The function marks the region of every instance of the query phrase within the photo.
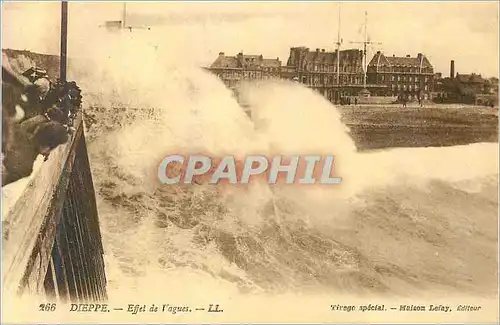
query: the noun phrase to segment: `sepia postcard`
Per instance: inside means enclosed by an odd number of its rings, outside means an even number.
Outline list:
[[[498,323],[498,175],[499,5],[497,1],[343,1],[133,1],[2,1],[2,323],[296,323]]]

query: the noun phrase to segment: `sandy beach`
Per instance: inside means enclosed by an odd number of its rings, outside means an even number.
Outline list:
[[[461,145],[480,142],[498,142],[498,109],[467,105],[445,104],[438,104],[426,105],[422,108],[415,104],[411,104],[404,108],[398,104],[374,106],[376,105],[339,106],[343,122],[350,127],[352,136],[359,150],[379,149],[390,147],[431,147]]]

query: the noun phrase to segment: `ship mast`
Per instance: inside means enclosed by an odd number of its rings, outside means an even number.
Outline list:
[[[341,18],[341,2],[339,2],[338,15],[338,32],[336,46],[337,44],[337,84],[340,85],[340,47],[342,43],[342,41],[340,38]]]
[[[364,72],[363,85],[363,89],[366,89],[367,73],[367,46],[368,42],[367,29],[367,11],[365,11],[365,15],[364,34],[364,53],[363,51],[364,59],[363,66]]]
[[[368,40],[367,25],[367,11],[365,11],[364,28],[364,41],[362,42],[350,42],[352,43],[363,44],[363,89],[366,89],[367,79],[367,45],[370,44],[383,44],[379,42],[373,42]]]

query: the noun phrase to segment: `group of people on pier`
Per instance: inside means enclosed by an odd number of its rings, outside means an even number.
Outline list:
[[[2,187],[8,184],[28,176],[32,173],[35,160],[40,154],[47,160],[51,151],[68,141],[73,130],[72,126],[74,117],[81,104],[81,97],[80,90],[75,82],[52,81],[44,70],[36,68],[31,68],[21,74],[15,72],[4,57],[2,61]]]

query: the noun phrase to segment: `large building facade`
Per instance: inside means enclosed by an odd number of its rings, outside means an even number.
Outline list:
[[[233,89],[241,82],[247,80],[253,80],[277,78],[281,78],[281,62],[279,58],[273,59],[264,58],[263,55],[246,55],[242,53],[238,53],[236,56],[226,56],[224,52],[220,52],[217,58],[208,69],[222,80],[227,87]]]
[[[367,78],[369,83],[381,85],[385,85],[386,89],[381,89],[371,95],[378,96],[392,96],[405,97],[411,99],[416,98],[429,99],[434,89],[434,69],[428,58],[419,52],[415,58],[408,55],[406,57],[386,56],[378,50],[368,65],[367,70]]]
[[[319,92],[331,102],[339,102],[341,97],[357,96],[364,88],[363,51],[356,49],[342,50],[338,57],[338,51],[328,52],[323,49],[317,49],[313,51],[306,47],[292,47],[285,67],[279,59],[266,59],[261,55],[245,55],[241,53],[235,56],[226,56],[222,51],[208,69],[218,76],[228,87],[234,89],[239,82],[246,80],[264,79],[275,78],[293,80],[301,83]],[[368,83],[366,87],[369,91],[385,89],[385,85],[372,84]],[[339,68],[337,73],[337,65]]]
[[[389,96],[405,97],[410,99],[419,97],[425,99],[430,98],[434,85],[435,76],[433,67],[428,59],[424,55],[419,53],[416,57],[388,57],[378,51],[368,65],[366,75],[366,80],[363,66],[364,56],[362,50],[354,49],[342,50],[338,56],[338,51],[328,52],[323,49],[317,49],[313,51],[306,47],[291,47],[287,65],[283,65],[279,58],[273,59],[267,59],[260,55],[247,55],[240,53],[235,56],[226,56],[222,51],[208,69],[219,77],[229,88],[234,89],[241,81],[269,79],[273,78],[293,80],[317,91],[330,101],[336,103],[340,102],[342,98],[357,96],[368,92],[372,97]]]
[[[285,68],[293,72],[295,80],[317,91],[327,98],[330,102],[338,102],[341,97],[348,96],[356,96],[363,88],[363,80],[364,76],[363,65],[363,52],[359,50],[355,49],[340,51],[340,56],[338,56],[338,51],[331,52],[327,52],[323,49],[317,49],[313,51],[305,47],[294,47],[290,49],[290,54]],[[337,73],[337,65],[339,68]]]

